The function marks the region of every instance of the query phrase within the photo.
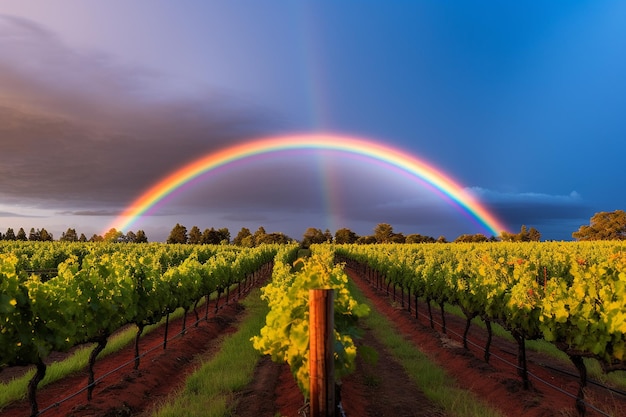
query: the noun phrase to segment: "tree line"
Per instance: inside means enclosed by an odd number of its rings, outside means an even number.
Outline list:
[[[207,228],[202,231],[195,225],[189,230],[178,222],[171,231],[166,241],[167,243],[198,244],[232,244],[244,247],[254,247],[263,244],[285,244],[297,241],[281,232],[267,233],[264,227],[260,227],[253,233],[247,228],[243,226],[231,242],[231,234],[228,228]],[[324,230],[312,227],[306,229],[300,241],[303,247],[307,247],[311,244],[327,242],[341,244],[410,243],[445,243],[449,241],[443,236],[435,237],[418,234],[405,235],[394,231],[392,225],[385,223],[380,223],[375,226],[371,235],[360,236],[348,228],[338,229],[333,235],[328,229]],[[591,217],[589,225],[582,225],[577,231],[572,233],[573,238],[580,241],[591,240],[626,240],[626,212],[621,209],[611,212],[598,212]],[[114,242],[145,243],[149,240],[144,230],[131,231],[124,233],[113,228],[103,235],[94,234],[89,239],[83,234],[78,235],[75,229],[69,228],[60,235],[59,241],[80,242]],[[464,234],[457,237],[453,242],[541,241],[541,233],[535,228],[522,225],[519,233],[502,232],[498,237],[488,237],[483,234]],[[16,232],[9,227],[5,233],[0,232],[0,240],[15,241],[54,241],[53,235],[44,229],[31,228],[28,235],[22,227]]]

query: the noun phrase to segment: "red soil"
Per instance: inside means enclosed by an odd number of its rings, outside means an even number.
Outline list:
[[[530,390],[524,390],[513,366],[496,359],[496,355],[514,363],[517,346],[496,338],[490,350],[494,355],[488,364],[482,359],[482,353],[475,347],[466,352],[452,331],[462,334],[465,321],[446,315],[449,338],[441,333],[441,328],[431,329],[427,320],[422,317],[418,320],[360,279],[356,278],[356,282],[377,310],[388,316],[402,334],[442,367],[464,388],[470,390],[507,416],[541,417],[577,415],[574,399],[533,379]],[[84,392],[40,414],[45,417],[70,416],[143,416],[179,388],[187,376],[196,369],[198,356],[208,357],[216,350],[218,337],[235,330],[243,309],[237,302],[230,302],[215,316],[210,312],[208,321],[201,321],[197,327],[188,327],[187,334],[168,341],[167,349],[157,348],[142,358],[139,370],[134,371],[131,364],[99,381],[89,403]],[[425,397],[371,333],[367,331],[359,344],[369,346],[378,352],[378,360],[374,362],[359,359],[356,372],[343,381],[341,392],[342,406],[347,416],[445,416],[443,412]],[[298,416],[304,401],[286,365],[278,365],[263,357],[256,369],[254,381],[238,395],[240,401],[234,415],[244,417]],[[559,363],[539,355],[529,354],[529,371],[575,396],[578,389],[578,380],[536,365],[541,362],[576,373],[573,365]],[[37,398],[41,411],[87,385],[87,372],[81,372],[38,390]],[[626,399],[589,385],[585,390],[587,400],[614,416],[626,415]],[[133,347],[128,347],[117,353],[98,360],[95,368],[96,378],[133,359]],[[28,416],[31,408],[25,400],[3,408],[1,416]],[[162,343],[164,332],[160,328],[141,339],[141,351]],[[484,345],[485,332],[474,325],[468,338],[479,345]],[[170,323],[170,335],[180,332],[182,319]],[[587,417],[599,415],[588,407]],[[420,312],[425,313],[425,306],[422,302]]]

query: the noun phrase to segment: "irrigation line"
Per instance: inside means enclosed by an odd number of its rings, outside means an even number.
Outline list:
[[[527,374],[536,380],[571,398],[576,401],[578,397],[547,381],[527,370]],[[512,367],[517,370],[522,370],[519,366],[494,353],[490,352],[490,356],[491,356]],[[610,414],[596,407],[592,404],[583,399],[582,403],[597,412],[606,417],[612,417]],[[593,384],[605,389],[622,395],[626,395],[624,391],[617,390],[595,381],[592,381]],[[554,369],[555,371],[559,371],[574,377],[577,376],[566,371],[559,370],[536,362],[535,365],[546,368]],[[472,341],[468,337],[467,342],[471,345],[484,352],[487,350],[482,346]],[[446,334],[450,333],[456,336],[462,341],[464,336],[446,327]],[[431,321],[431,317],[419,311],[416,313],[429,321]],[[442,328],[443,328],[443,324],[432,318],[432,322]],[[382,290],[388,297],[392,297],[392,293],[386,289]],[[359,273],[360,278],[365,279],[360,275]],[[375,285],[374,288],[378,289]]]
[[[166,341],[163,341],[154,346],[116,368],[96,378],[93,383],[86,386],[58,401],[51,404],[45,408],[38,411],[37,416],[38,416],[54,408],[58,407],[65,402],[75,397],[91,387],[94,386],[108,376],[119,371],[133,362],[137,359],[141,359],[148,354],[164,345]],[[187,327],[176,334],[167,341],[172,341],[180,337],[190,328],[194,327],[202,321],[208,321],[208,318],[201,318],[193,322]],[[218,307],[218,310],[220,310],[231,301],[238,301],[241,297],[237,295],[234,295],[226,301],[226,303]],[[248,294],[252,290],[252,285],[251,287],[242,291],[241,294],[244,295]]]
[[[626,391],[621,390],[613,387],[607,386],[600,382],[595,380],[588,377],[586,382],[608,390],[619,395],[626,397]],[[538,365],[572,377],[579,377],[575,374],[566,370],[560,369],[547,364],[536,363]]]

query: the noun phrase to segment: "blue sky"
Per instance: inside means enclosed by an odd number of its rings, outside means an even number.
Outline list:
[[[19,1],[4,0],[0,6],[0,230],[44,227],[58,238],[69,226],[88,236],[105,228],[142,190],[195,157],[229,145],[268,135],[322,131],[360,137],[392,145],[432,163],[477,196],[516,233],[522,224],[539,229],[544,239],[567,239],[596,212],[626,208],[624,156],[626,144],[626,3],[609,1],[533,2],[381,2],[243,2],[170,1],[150,0],[91,2],[76,0]],[[331,155],[278,156],[206,176],[133,226],[145,230],[150,240],[164,240],[176,223],[203,228],[229,227],[233,236],[242,227],[281,231],[297,239],[309,227],[332,230],[347,226],[361,235],[371,234],[376,223],[390,223],[397,232],[454,237],[483,231],[423,186],[380,167]]]

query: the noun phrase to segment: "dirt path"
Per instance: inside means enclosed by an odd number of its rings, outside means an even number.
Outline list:
[[[465,326],[465,320],[446,313],[447,336],[441,332],[441,327],[437,326],[431,330],[429,320],[421,316],[418,320],[404,309],[397,307],[397,303],[393,303],[390,297],[375,289],[353,271],[347,270],[348,274],[357,284],[376,309],[386,315],[406,337],[414,342],[420,349],[448,372],[464,388],[472,391],[508,416],[540,417],[555,416],[577,416],[575,401],[570,395],[575,396],[578,390],[578,378],[568,376],[538,364],[549,365],[553,368],[562,369],[577,374],[576,370],[570,362],[561,363],[547,356],[527,351],[529,371],[534,375],[549,383],[552,387],[531,378],[530,390],[524,390],[521,380],[517,375],[515,370],[517,345],[500,338],[494,338],[490,349],[492,356],[489,363],[484,362],[482,348],[486,341],[486,331],[472,325],[468,338],[479,346],[470,346],[469,352],[463,349],[461,336]],[[585,399],[592,405],[606,412],[611,416],[626,416],[626,398],[612,393],[604,389],[589,385],[585,389]],[[602,416],[588,406],[586,416]],[[433,308],[434,319],[441,321],[438,309]],[[422,302],[419,306],[420,313],[426,313],[426,307]]]

